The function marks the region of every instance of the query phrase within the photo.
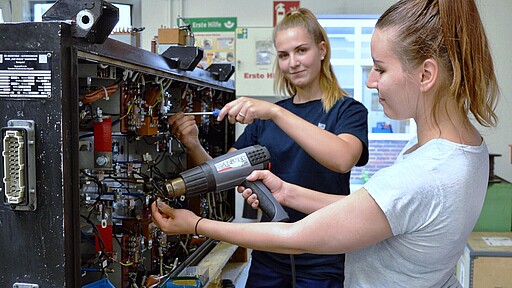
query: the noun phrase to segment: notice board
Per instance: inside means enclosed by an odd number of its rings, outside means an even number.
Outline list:
[[[273,85],[274,75],[274,67],[276,56],[276,51],[272,39],[273,27],[238,27],[236,35],[236,53],[237,57],[235,70],[236,88],[236,93],[237,97],[244,96],[274,97]]]

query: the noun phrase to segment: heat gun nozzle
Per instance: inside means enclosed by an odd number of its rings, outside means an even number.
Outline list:
[[[172,198],[178,197],[184,194],[186,190],[185,183],[181,177],[180,178],[176,178],[168,181],[165,183],[165,187],[168,194],[167,197]]]

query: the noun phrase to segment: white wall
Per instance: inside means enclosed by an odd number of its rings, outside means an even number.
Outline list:
[[[488,129],[482,130],[485,139],[489,146],[490,153],[502,154],[502,156],[496,158],[495,169],[495,174],[509,181],[512,181],[512,175],[511,154],[509,144],[512,144],[512,103],[512,57],[510,53],[512,48],[512,38],[509,30],[512,25],[512,19],[509,14],[512,10],[512,1],[508,0],[479,0],[479,6],[480,12],[489,38],[494,59],[496,72],[501,90],[501,97],[497,111],[499,118],[499,123],[496,129]]]
[[[250,27],[272,27],[273,23],[273,1],[265,0],[256,1],[252,0],[145,0],[141,0],[142,26],[147,27],[141,38],[143,47],[149,51],[151,39],[157,34],[158,28],[162,26],[172,27],[176,26],[176,20],[179,15],[183,17],[237,17],[239,26]],[[380,14],[390,5],[396,0],[382,0],[362,1],[344,0],[340,1],[322,0],[301,0],[301,7],[307,7],[317,14]]]
[[[501,154],[502,156],[495,159],[495,174],[512,182],[512,174],[511,155],[509,146],[512,142],[512,112],[512,82],[512,57],[510,53],[512,46],[512,39],[508,30],[512,25],[512,18],[509,14],[512,10],[512,0],[477,0],[483,21],[487,31],[495,61],[495,65],[502,96],[498,108],[499,124],[496,129],[481,129],[485,139],[489,146],[490,153]],[[174,26],[178,15],[185,17],[237,17],[239,26],[254,27],[272,26],[273,18],[272,9],[273,1],[265,0],[260,1],[248,0],[217,0],[213,1],[197,0],[142,0],[142,22],[146,29],[142,36],[143,47],[149,50],[151,40],[161,25]],[[301,0],[301,7],[307,7],[317,14],[380,14],[396,0],[363,0],[359,1],[347,0],[336,1],[326,0]]]

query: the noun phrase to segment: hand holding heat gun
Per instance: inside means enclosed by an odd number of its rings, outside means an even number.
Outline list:
[[[217,192],[226,190],[241,185],[252,190],[258,197],[260,203],[259,207],[265,215],[273,222],[284,222],[289,220],[287,213],[264,184],[260,181],[249,182],[245,179],[253,170],[259,170],[268,169],[270,157],[268,150],[264,147],[259,145],[244,148],[212,159],[198,166],[180,173],[180,177],[170,180],[165,183],[165,187],[169,197],[177,197],[182,195],[191,196],[195,196],[209,192]]]

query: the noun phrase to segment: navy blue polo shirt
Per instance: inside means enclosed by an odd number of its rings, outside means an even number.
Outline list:
[[[348,195],[350,191],[350,173],[337,173],[321,165],[308,154],[286,134],[272,120],[262,120],[256,119],[252,124],[248,125],[232,147],[239,149],[256,144],[264,146],[268,149],[271,156],[271,171],[284,181],[322,192],[332,194]],[[362,142],[364,150],[356,166],[364,166],[368,161],[368,129],[367,118],[368,112],[364,105],[350,97],[345,97],[337,102],[327,113],[323,108],[321,100],[314,100],[306,103],[294,104],[292,97],[275,103],[311,123],[336,135],[344,133],[350,134],[356,137]],[[323,278],[327,275],[342,278],[343,272],[344,255],[322,255],[302,254],[295,256],[296,273],[314,279]],[[286,254],[282,254],[258,251],[254,251],[251,256],[279,272],[291,275],[290,257]],[[285,207],[292,223],[301,219],[306,215],[295,210]],[[323,139],[311,139],[321,145]],[[262,219],[263,222],[269,219]]]

